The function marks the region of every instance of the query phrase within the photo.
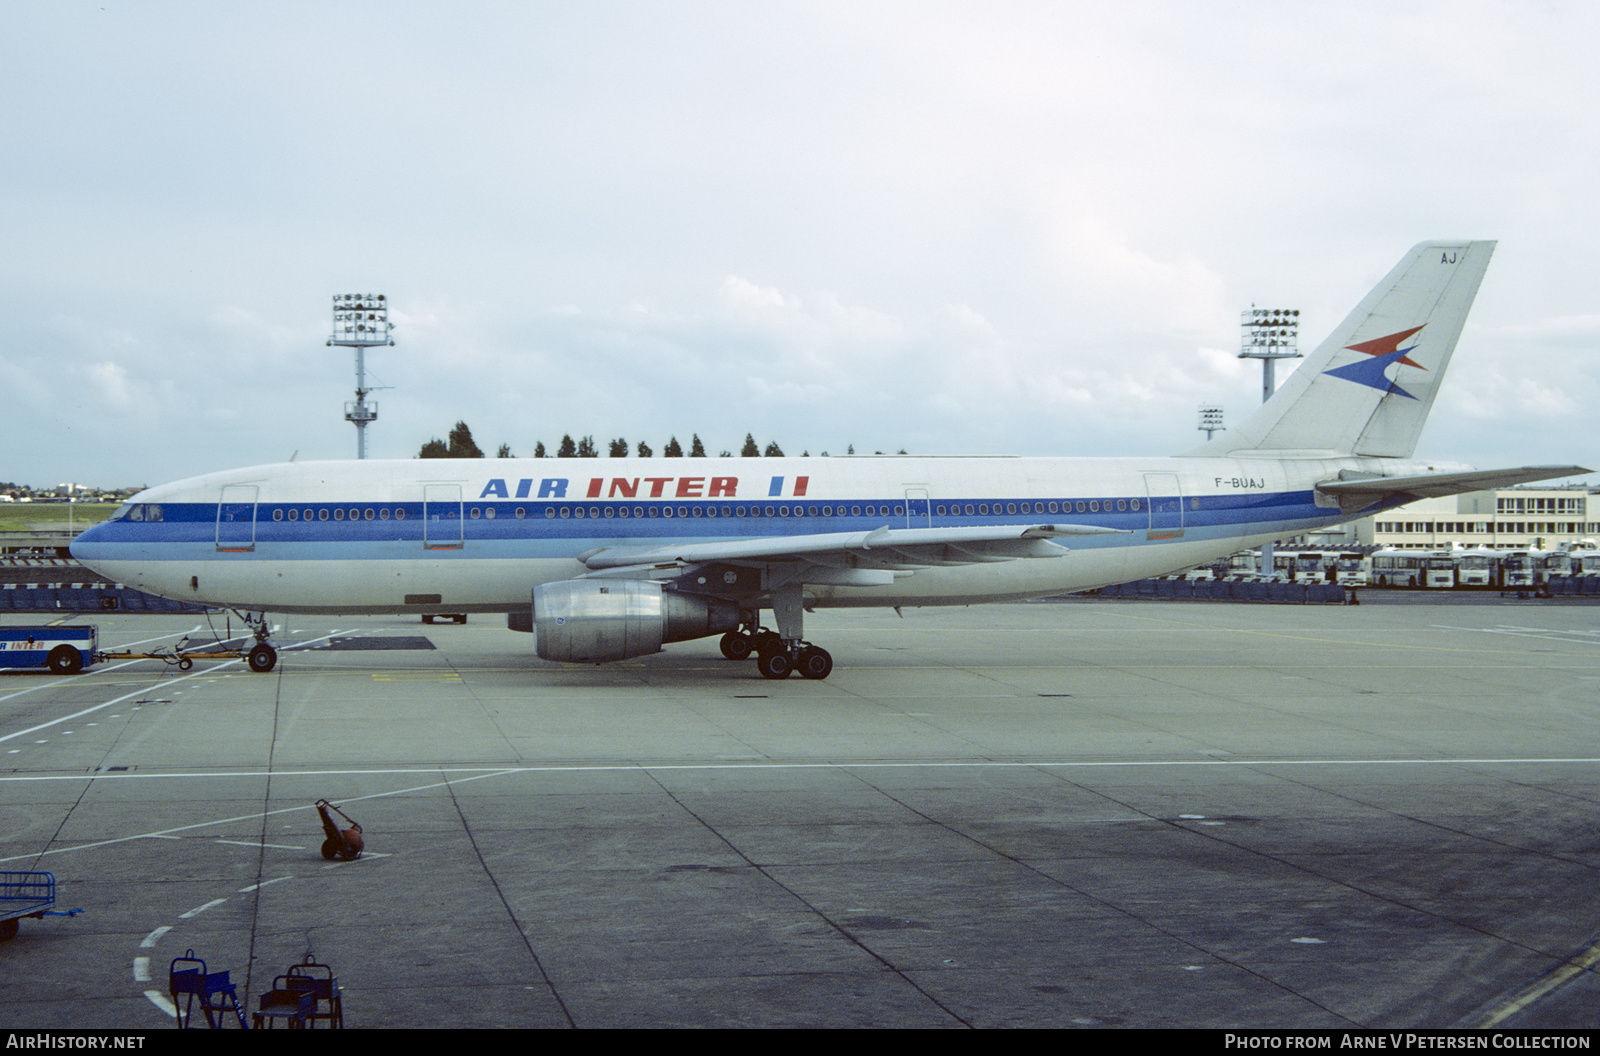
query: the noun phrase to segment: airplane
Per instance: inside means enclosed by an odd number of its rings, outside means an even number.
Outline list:
[[[1056,596],[1187,569],[1275,539],[1310,532],[1415,500],[1590,472],[1579,465],[1486,470],[1411,457],[1496,243],[1445,240],[1416,245],[1249,419],[1179,456],[1132,458],[846,456],[818,458],[368,460],[282,463],[207,474],[145,490],[70,544],[73,557],[102,576],[160,596],[237,610],[255,627],[248,666],[265,673],[277,663],[265,613],[376,614],[505,613],[509,629],[534,633],[537,655],[547,660],[597,664],[659,652],[664,644],[721,635],[721,652],[732,661],[755,655],[762,677],[825,679],[834,667],[830,653],[804,638],[805,612],[831,607],[963,605]],[[776,630],[761,626],[762,610],[772,611]]]

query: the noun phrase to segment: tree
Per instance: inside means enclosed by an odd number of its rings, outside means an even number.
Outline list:
[[[740,457],[758,457],[761,452],[752,434],[748,433],[740,452]]]
[[[577,453],[576,444],[569,434],[564,434],[558,448],[556,455],[557,458],[569,458],[576,457]]]
[[[592,435],[587,435],[577,444],[577,457],[588,458],[592,458],[597,457],[597,448],[593,439]]]
[[[691,450],[690,448],[689,457],[706,457],[706,452],[703,444],[697,433],[692,435]]]
[[[499,447],[496,458],[513,458],[514,456],[511,451],[508,444],[503,444]]]
[[[534,450],[533,458],[547,458],[546,448],[542,441],[537,441]]]
[[[652,457],[653,451],[646,442],[641,440],[637,446],[637,457],[646,458]]]
[[[450,458],[483,458],[484,454],[474,441],[471,434],[470,429],[464,421],[458,421],[449,434],[448,446]]]
[[[775,441],[770,441],[764,453],[765,457],[783,457],[783,453],[781,449]]]
[[[663,457],[683,457],[683,452],[681,446],[674,436],[669,439],[663,453]]]
[[[464,421],[458,421],[448,434],[448,442],[433,438],[423,445],[417,458],[481,458],[486,457],[473,440],[470,429]],[[509,457],[509,450],[503,447],[502,450],[507,453],[501,457]]]
[[[628,442],[623,438],[619,437],[610,441],[608,445],[608,455],[613,458],[628,457],[629,446]]]

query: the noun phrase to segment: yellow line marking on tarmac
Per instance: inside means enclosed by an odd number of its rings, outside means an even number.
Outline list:
[[[1495,1027],[1512,1015],[1574,980],[1600,963],[1600,943],[1568,961],[1522,991],[1506,1004],[1494,1011],[1474,1026],[1478,1029]]]
[[[401,671],[387,672],[372,672],[372,680],[380,682],[461,682],[461,674],[454,672],[405,672]]]

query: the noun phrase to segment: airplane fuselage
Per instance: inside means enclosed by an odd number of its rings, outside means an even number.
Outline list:
[[[586,573],[582,557],[602,547],[641,547],[902,528],[1091,525],[1119,533],[1072,538],[1052,560],[1004,560],[897,571],[892,583],[873,586],[807,584],[806,604],[817,607],[970,604],[1078,591],[1191,567],[1255,545],[1351,519],[1314,487],[1346,472],[1392,475],[1462,468],[1445,464],[1329,455],[1285,458],[1118,458],[926,457],[416,460],[286,463],[205,475],[144,491],[109,522],[80,535],[73,553],[110,578],[161,596],[248,610],[315,613],[524,612],[533,586]]]

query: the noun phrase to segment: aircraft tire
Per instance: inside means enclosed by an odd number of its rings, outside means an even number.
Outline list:
[[[758,669],[763,677],[774,680],[780,680],[788,678],[793,668],[788,653],[781,650],[760,653],[757,663]]]
[[[729,660],[740,661],[747,659],[753,650],[753,642],[749,636],[736,632],[729,632],[723,636],[719,643],[722,654]]]
[[[800,654],[796,670],[805,678],[815,680],[826,679],[831,672],[833,665],[832,655],[820,647],[808,646]]]
[[[247,655],[247,662],[250,670],[259,673],[268,673],[275,667],[277,657],[276,652],[272,647],[264,643],[260,643],[253,647]]]
[[[49,670],[58,675],[68,675],[78,673],[82,668],[82,658],[79,652],[69,646],[62,645],[52,650],[46,661]]]

